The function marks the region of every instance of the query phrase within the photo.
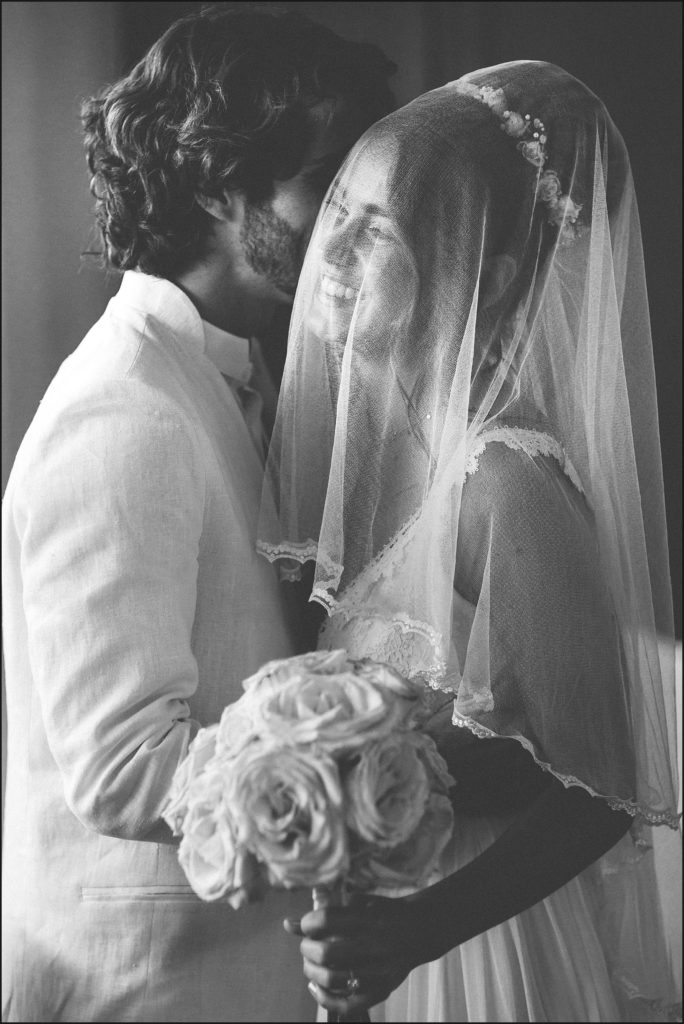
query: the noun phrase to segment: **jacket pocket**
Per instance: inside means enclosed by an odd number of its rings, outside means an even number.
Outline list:
[[[140,902],[155,901],[181,903],[190,902],[200,904],[204,903],[189,885],[143,885],[139,886],[121,886],[81,887],[81,902]]]

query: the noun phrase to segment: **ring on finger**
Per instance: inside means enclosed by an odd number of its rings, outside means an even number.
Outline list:
[[[350,970],[346,985],[346,990],[348,995],[356,994],[360,988],[360,983],[359,979],[352,970]]]

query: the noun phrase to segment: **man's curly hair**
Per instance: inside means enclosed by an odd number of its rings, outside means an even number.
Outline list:
[[[209,217],[196,201],[196,193],[220,197],[225,190],[242,189],[251,203],[270,198],[275,181],[286,180],[299,172],[312,129],[309,107],[326,98],[341,96],[350,102],[364,127],[390,111],[395,103],[386,79],[396,68],[376,46],[345,41],[328,29],[296,13],[217,6],[174,22],[128,75],[84,103],[81,113],[97,221],[104,247],[103,263],[120,271],[136,268],[165,278],[200,258]]]

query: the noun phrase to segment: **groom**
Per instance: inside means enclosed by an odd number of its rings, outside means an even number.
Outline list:
[[[129,75],[86,104],[82,119],[106,266],[126,272],[117,296],[52,382],[18,453],[4,501],[4,615],[9,731],[5,845],[3,1019],[81,1021],[301,1021],[314,1018],[316,1008],[305,986],[298,944],[281,928],[284,916],[300,916],[307,901],[283,892],[238,912],[223,903],[204,904],[190,891],[177,859],[177,843],[159,816],[173,775],[199,728],[219,719],[223,706],[239,697],[241,681],[267,660],[292,654],[304,644],[270,565],[255,555],[255,534],[266,432],[276,393],[267,368],[283,357],[260,347],[279,312],[291,304],[308,238],[323,194],[350,144],[393,103],[386,79],[393,67],[376,48],[348,42],[295,14],[275,15],[241,5],[242,10],[212,9],[174,24]]]

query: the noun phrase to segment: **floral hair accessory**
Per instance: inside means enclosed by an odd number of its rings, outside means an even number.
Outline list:
[[[542,202],[547,208],[547,222],[559,228],[562,241],[568,241],[578,236],[580,230],[576,223],[582,207],[574,202],[568,194],[563,194],[560,179],[556,171],[544,168],[548,158],[547,147],[547,129],[540,119],[508,109],[504,89],[487,86],[478,87],[466,82],[458,82],[457,89],[461,94],[470,96],[485,104],[501,121],[500,128],[509,136],[518,140],[517,147],[526,161],[539,170],[536,191],[536,202]]]

